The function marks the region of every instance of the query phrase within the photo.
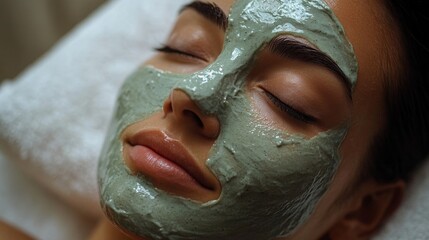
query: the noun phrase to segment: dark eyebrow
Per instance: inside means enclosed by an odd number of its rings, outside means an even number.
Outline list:
[[[279,36],[270,41],[268,45],[268,49],[275,54],[279,55],[279,56],[291,58],[319,65],[331,71],[338,76],[343,84],[346,88],[348,97],[351,101],[352,97],[352,85],[350,80],[332,58],[327,55],[319,50],[314,48],[306,43],[302,42],[287,36]]]
[[[223,10],[218,6],[214,3],[210,3],[199,1],[195,1],[186,5],[181,8],[180,13],[187,9],[192,9],[196,11],[203,16],[218,26],[225,32],[228,25],[228,18]]]

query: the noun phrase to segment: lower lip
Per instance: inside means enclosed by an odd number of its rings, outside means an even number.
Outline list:
[[[174,193],[181,195],[187,192],[193,192],[197,190],[203,190],[203,187],[191,176],[182,168],[173,162],[165,158],[149,148],[141,145],[137,145],[133,146],[128,146],[127,153],[129,157],[136,169],[135,170],[145,176],[153,183],[155,187]]]

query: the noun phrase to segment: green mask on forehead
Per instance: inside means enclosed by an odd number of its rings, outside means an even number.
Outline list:
[[[310,139],[273,128],[258,120],[252,110],[252,104],[246,93],[246,78],[254,58],[267,43],[280,34],[287,34],[304,38],[331,57],[339,66],[354,86],[356,82],[357,63],[351,46],[345,37],[341,26],[323,0],[238,0],[231,11],[223,51],[215,62],[201,71],[188,75],[178,75],[147,67],[139,70],[125,82],[121,91],[115,115],[100,159],[99,170],[100,193],[102,205],[111,219],[119,225],[135,234],[155,239],[269,239],[289,234],[308,218],[320,198],[325,191],[339,163],[338,149],[347,130],[345,126],[322,133]],[[204,204],[172,195],[156,188],[143,177],[131,175],[124,164],[121,152],[120,134],[130,124],[140,121],[161,110],[162,104],[173,89],[180,89],[187,93],[204,112],[218,117],[221,125],[221,131],[209,155],[207,165],[221,182],[222,192],[219,199]]]

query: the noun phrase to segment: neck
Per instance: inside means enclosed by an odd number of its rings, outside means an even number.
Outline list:
[[[129,236],[124,233],[116,226],[112,223],[105,217],[103,217],[98,224],[87,240],[148,240],[146,239],[141,238],[135,237],[137,238],[131,237]]]

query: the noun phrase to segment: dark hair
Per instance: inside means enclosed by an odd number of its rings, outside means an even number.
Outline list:
[[[390,182],[400,179],[408,181],[418,167],[422,165],[429,153],[429,44],[428,34],[429,26],[429,18],[425,4],[426,0],[385,0],[387,5],[400,29],[401,43],[404,49],[403,70],[398,79],[386,79],[385,86],[386,91],[385,98],[387,118],[385,127],[375,140],[370,150],[368,160],[364,169],[365,175],[370,176],[381,182]],[[398,81],[396,84],[391,81]]]

